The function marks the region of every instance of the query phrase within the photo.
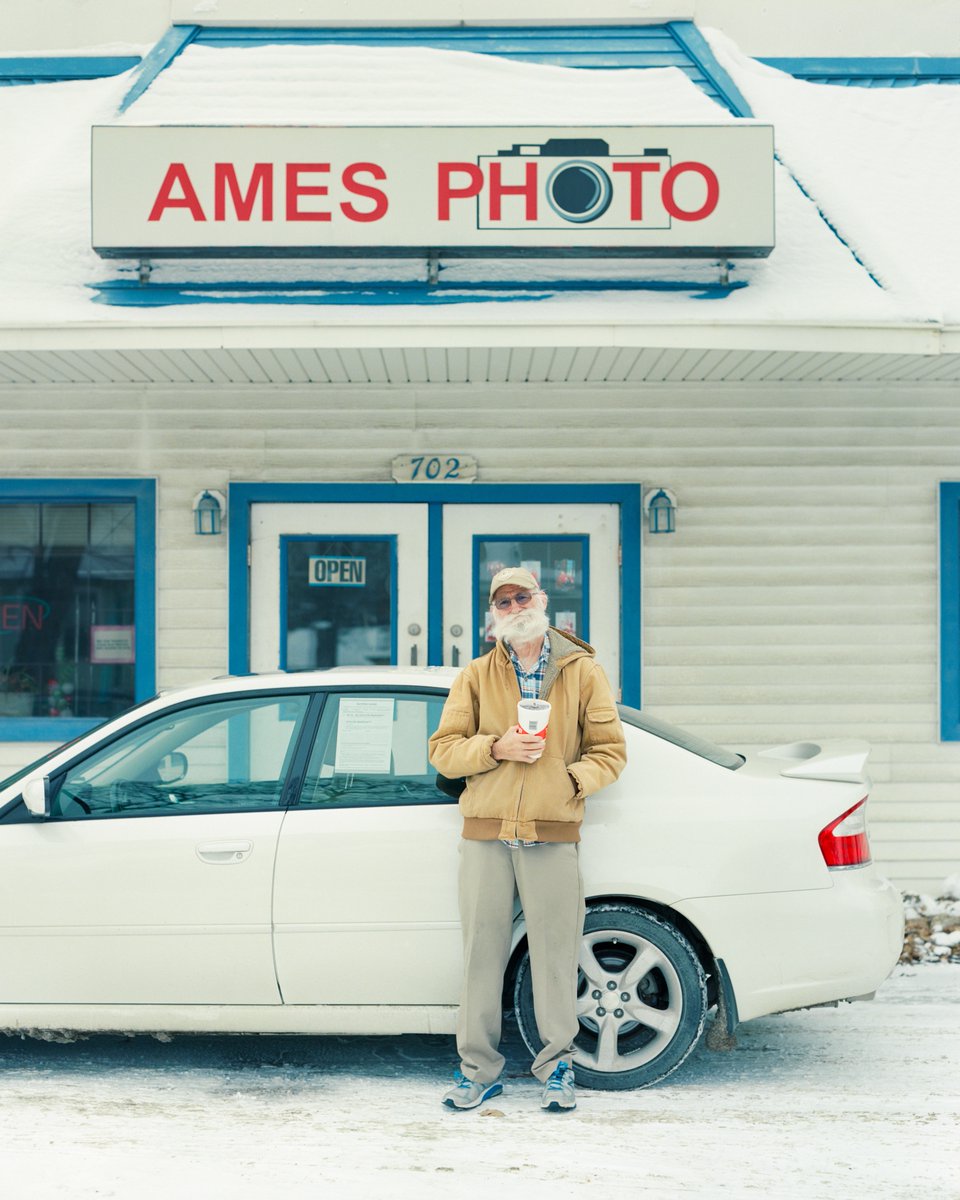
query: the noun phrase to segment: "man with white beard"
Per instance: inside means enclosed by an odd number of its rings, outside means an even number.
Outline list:
[[[515,895],[520,897],[530,955],[536,1019],[542,1046],[531,1067],[543,1086],[540,1106],[549,1111],[568,1111],[576,1106],[573,1066],[578,1020],[576,1010],[577,965],[585,912],[578,848],[585,798],[618,777],[626,761],[624,737],[609,685],[591,646],[548,625],[546,595],[530,571],[512,566],[495,574],[489,592],[497,643],[492,651],[468,664],[454,682],[430,747],[430,761],[442,776],[467,780],[459,801],[464,823],[460,848],[459,894],[464,953],[464,974],[456,1040],[462,1064],[442,1102],[453,1109],[473,1109],[503,1090],[499,1077],[505,1060],[500,1051],[503,975],[510,957]],[[523,731],[516,719],[520,699],[550,700],[549,722],[545,737]]]

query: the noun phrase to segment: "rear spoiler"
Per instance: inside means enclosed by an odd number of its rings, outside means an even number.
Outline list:
[[[760,752],[759,757],[786,761],[780,772],[783,777],[850,782],[860,782],[869,786],[870,780],[865,768],[870,751],[869,742],[858,740],[816,742],[799,742],[773,747]]]

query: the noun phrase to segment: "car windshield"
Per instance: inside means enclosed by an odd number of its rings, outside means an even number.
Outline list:
[[[742,766],[745,760],[741,755],[670,723],[628,706],[621,704],[617,706],[623,722],[669,742],[698,756],[730,770],[735,770]]]
[[[82,738],[87,736],[86,732],[66,742],[58,745],[52,750],[0,781],[0,792],[4,791],[39,768],[45,763]]]
[[[89,730],[82,732],[71,739],[59,744],[49,751],[0,781],[0,794],[4,791],[38,769],[45,763],[77,743],[86,738],[95,730],[99,733],[105,733],[113,723],[151,702],[157,696],[152,696],[129,708],[123,713]]]

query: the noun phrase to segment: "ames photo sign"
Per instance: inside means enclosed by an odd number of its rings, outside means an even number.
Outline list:
[[[714,125],[575,127],[290,127],[110,126],[93,128],[92,157],[93,247],[103,257],[416,255],[430,251],[472,256],[495,255],[766,256],[774,246],[773,131],[769,125],[733,122]]]

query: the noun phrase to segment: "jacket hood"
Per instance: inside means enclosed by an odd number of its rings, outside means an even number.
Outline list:
[[[547,700],[560,673],[570,663],[583,658],[595,658],[595,651],[589,644],[568,633],[564,633],[551,626],[549,630],[550,642],[550,650],[540,691],[540,699]],[[515,683],[515,675],[508,648],[502,639],[497,644],[500,666],[505,676]]]
[[[549,631],[551,649],[550,654],[551,659],[558,661],[563,661],[575,654],[585,654],[595,658],[596,652],[592,646],[569,633],[562,632],[551,625]],[[509,663],[510,660],[509,649],[504,641],[500,639],[497,644],[498,650]]]

